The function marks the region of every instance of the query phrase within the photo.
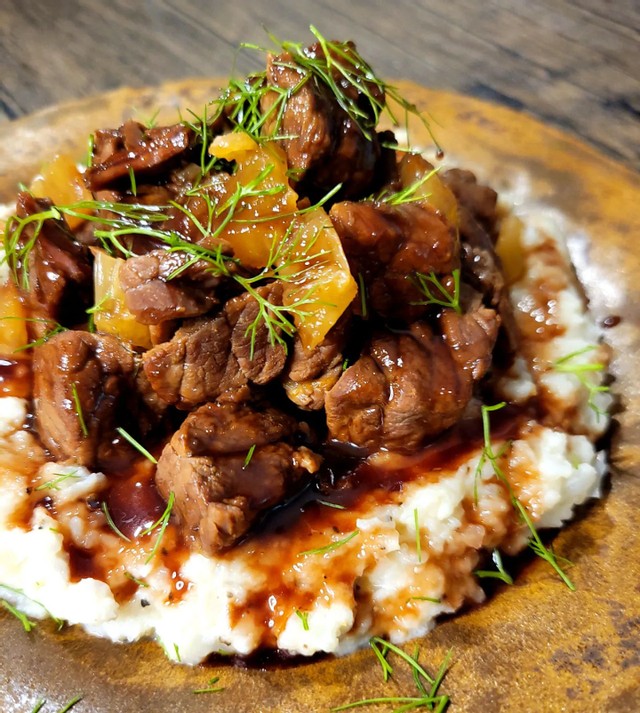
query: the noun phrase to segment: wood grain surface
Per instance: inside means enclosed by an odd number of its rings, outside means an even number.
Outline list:
[[[235,63],[238,73],[260,65],[259,57],[234,51],[242,41],[266,44],[265,27],[281,38],[307,40],[310,22],[329,37],[353,39],[381,76],[407,78],[427,86],[455,90],[521,110],[572,133],[632,168],[640,168],[640,2],[636,0],[399,0],[270,0],[263,2],[245,0],[0,0],[0,123],[56,103],[126,85],[141,86],[189,76],[225,76]]]

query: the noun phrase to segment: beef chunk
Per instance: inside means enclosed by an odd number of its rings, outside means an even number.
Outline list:
[[[459,245],[455,230],[428,204],[415,202],[396,206],[370,201],[355,203],[346,201],[335,204],[331,209],[330,217],[342,243],[353,273],[362,275],[368,290],[368,305],[384,317],[395,316],[406,319],[416,319],[425,309],[417,305],[424,297],[411,279],[416,273],[446,275],[459,266]]]
[[[247,383],[264,384],[279,375],[286,361],[286,351],[279,342],[272,343],[266,325],[258,316],[258,304],[253,296],[245,293],[227,302],[221,314],[212,319],[200,319],[184,326],[176,332],[172,339],[149,350],[143,357],[144,370],[152,387],[163,400],[180,408],[189,409],[206,401],[221,400],[244,400],[248,395]],[[257,292],[267,300],[282,301],[282,286],[275,283],[258,288]]]
[[[163,451],[157,467],[156,482],[160,493],[167,499],[172,492],[175,497],[175,510],[187,540],[200,549],[212,553],[230,546],[245,534],[260,512],[281,502],[308,474],[317,471],[320,458],[304,447],[295,447],[288,442],[296,431],[296,421],[272,408],[259,412],[245,405],[218,404],[208,403],[191,413]]]
[[[266,94],[262,107],[265,112],[270,110],[283,90],[291,92],[284,105],[278,133],[289,138],[280,140],[287,155],[288,164],[298,180],[298,190],[302,195],[323,193],[342,182],[344,197],[362,196],[376,179],[376,165],[381,155],[380,141],[375,133],[375,117],[370,101],[356,85],[361,85],[379,106],[384,106],[384,93],[379,84],[369,81],[358,67],[354,45],[346,45],[346,52],[352,55],[351,59],[333,57],[334,62],[347,67],[353,81],[349,81],[335,67],[329,70],[341,92],[362,114],[357,123],[340,105],[336,97],[324,83],[316,82],[312,77],[303,82],[306,75],[305,70],[296,64],[292,55],[286,52],[277,56],[269,55],[267,65],[267,83],[278,91]],[[323,49],[318,43],[303,50],[309,58],[324,57]]]
[[[458,368],[449,350],[441,338],[434,336],[425,323],[413,323],[410,334],[381,334],[372,340],[365,355],[344,372],[337,384],[326,396],[327,423],[332,437],[372,449],[384,447],[394,450],[411,450],[417,448],[427,437],[436,435],[452,425],[458,420],[472,393],[472,377],[465,371]]]
[[[293,403],[305,410],[318,410],[324,407],[326,393],[335,385],[343,370],[343,352],[347,338],[347,328],[350,323],[350,315],[347,311],[329,332],[323,341],[313,349],[306,349],[297,335],[294,340],[293,352],[289,361],[283,384],[286,394]]]
[[[211,272],[210,265],[202,261],[184,268],[191,258],[185,253],[158,249],[126,260],[119,273],[121,286],[124,292],[127,307],[141,324],[156,325],[169,320],[199,316],[211,310],[218,302],[215,292],[223,278]],[[178,275],[173,276],[178,270],[182,270]]]
[[[487,368],[497,332],[496,315],[492,310],[480,309],[477,314],[460,315],[446,309],[441,320],[446,331],[444,336],[435,335],[424,321],[411,324],[409,334],[380,334],[373,339],[362,357],[344,372],[337,383],[326,396],[327,423],[331,437],[371,449],[384,447],[393,450],[412,450],[420,446],[426,438],[435,436],[451,426],[460,418],[472,395],[473,383]]]
[[[496,340],[500,323],[495,311],[485,307],[478,303],[475,308],[463,314],[459,314],[451,310],[446,310],[442,315],[440,321],[444,340],[448,346],[455,361],[458,366],[471,372],[474,381],[481,379],[487,373],[492,361],[492,353]]]
[[[478,184],[475,175],[469,171],[453,169],[444,173],[442,178],[458,199],[458,212],[462,254],[462,271],[464,280],[484,294],[490,304],[494,306],[500,303],[505,285],[500,262],[494,248],[493,238],[496,234],[496,206],[497,194],[490,188]]]
[[[232,327],[231,340],[231,351],[241,370],[248,380],[259,385],[267,383],[279,375],[283,369],[286,361],[286,349],[269,330],[260,316],[258,301],[247,292],[226,302],[224,310],[227,320]],[[271,304],[282,306],[283,284],[278,281],[258,288],[256,292]]]
[[[96,132],[94,142],[94,154],[92,164],[84,174],[86,183],[90,190],[97,191],[109,187],[114,183],[122,179],[129,180],[130,169],[143,175],[167,168],[167,164],[187,151],[193,137],[193,131],[182,124],[147,129],[137,122],[130,119],[117,130],[102,130]]]
[[[442,174],[442,179],[456,197],[460,208],[482,226],[492,238],[496,235],[497,211],[497,194],[492,188],[478,183],[476,177],[471,171],[460,169],[450,169]]]
[[[141,404],[135,389],[135,367],[133,355],[114,337],[79,331],[66,331],[55,336],[34,350],[34,398],[36,425],[43,443],[57,459],[72,459],[79,464],[92,468],[110,468],[130,461],[135,454],[130,445],[119,436],[115,428],[122,426],[134,434],[138,433]]]
[[[28,253],[26,266],[16,265],[20,269],[26,267],[28,278],[28,301],[35,317],[44,321],[30,323],[33,332],[40,336],[52,327],[46,320],[56,321],[66,326],[70,326],[86,319],[85,309],[89,306],[92,295],[92,270],[90,254],[86,247],[77,242],[65,220],[49,218],[43,222],[32,248]],[[24,218],[48,210],[52,207],[51,201],[34,197],[24,190],[18,194],[17,217]],[[21,235],[20,247],[26,245],[34,236],[35,222],[26,226]]]
[[[171,340],[155,347],[143,354],[143,368],[151,386],[162,400],[183,409],[190,409],[208,400],[219,398],[242,398],[247,396],[247,381],[230,349],[231,329],[224,315],[211,319],[202,319],[191,322],[178,330]]]

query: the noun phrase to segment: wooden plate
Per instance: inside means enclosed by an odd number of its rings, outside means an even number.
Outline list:
[[[592,506],[557,538],[556,547],[576,564],[570,572],[578,590],[571,594],[541,561],[529,561],[513,586],[502,589],[486,604],[444,622],[420,642],[423,662],[434,667],[451,648],[453,660],[442,689],[451,695],[451,711],[640,711],[640,544],[637,533],[640,508],[640,338],[640,177],[581,143],[522,114],[462,96],[400,83],[402,93],[437,120],[436,133],[453,162],[479,168],[482,177],[498,188],[508,183],[528,181],[533,198],[560,209],[571,222],[570,247],[596,317],[620,316],[620,324],[606,332],[614,351],[612,369],[621,407],[613,433],[611,451],[611,487],[604,500]],[[188,668],[169,664],[158,647],[148,642],[122,646],[91,638],[75,627],[56,632],[46,623],[27,635],[16,620],[6,615],[0,615],[0,706],[3,711],[29,712],[40,697],[49,701],[43,712],[57,710],[76,694],[85,696],[74,710],[101,713],[157,713],[161,711],[263,711],[310,712],[372,696],[411,695],[414,689],[408,673],[385,685],[371,651],[276,670],[245,670],[228,666]],[[18,181],[28,181],[42,162],[58,150],[83,155],[88,134],[96,128],[118,125],[125,116],[150,116],[157,106],[168,108],[160,119],[172,120],[177,106],[200,106],[220,84],[195,79],[150,90],[126,89],[64,105],[0,127],[0,202],[11,201]],[[218,674],[223,692],[201,696],[192,693]],[[414,127],[413,143],[429,144],[424,128]]]

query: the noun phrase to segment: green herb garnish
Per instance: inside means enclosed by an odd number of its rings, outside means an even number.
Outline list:
[[[452,295],[438,278],[434,272],[425,275],[421,273],[416,273],[412,280],[414,284],[424,296],[425,300],[417,301],[411,304],[420,305],[436,305],[453,309],[457,314],[462,314],[462,309],[460,303],[460,269],[454,269],[451,274],[454,282],[453,293]]]
[[[305,631],[309,631],[308,614],[308,612],[304,612],[300,610],[296,609],[295,613],[301,621],[302,622],[303,630]]]
[[[153,547],[145,562],[146,565],[153,559],[159,547],[169,522],[175,499],[175,495],[172,491],[169,496],[165,510],[158,520],[148,528],[141,532],[141,536],[145,536],[150,534],[159,527],[158,535]]]
[[[125,576],[137,585],[142,588],[149,588],[150,585],[146,582],[137,578],[129,572],[125,570],[124,574]]]
[[[216,676],[209,680],[207,687],[199,689],[193,691],[194,694],[198,694],[217,693],[225,690],[224,687],[217,687],[215,684],[219,683],[220,677]]]
[[[253,444],[249,449],[245,458],[242,468],[244,470],[246,469],[251,461],[256,448],[256,444]]]
[[[131,165],[128,167],[128,171],[130,182],[130,190],[131,194],[135,197],[137,196],[137,187],[135,173],[133,168]]]
[[[323,547],[305,551],[298,553],[298,557],[312,555],[323,555],[332,551],[344,545],[354,538],[360,533],[359,529],[356,529],[346,537],[338,541],[333,542]]]
[[[101,508],[104,514],[107,523],[109,527],[113,530],[116,535],[127,542],[131,542],[130,538],[125,535],[116,525],[113,520],[108,508],[106,501],[103,501]]]
[[[319,499],[315,502],[317,502],[322,505],[336,509],[343,510],[347,509],[346,508],[346,507],[340,504],[331,502],[329,501]]]
[[[389,653],[395,654],[410,666],[419,696],[384,696],[366,699],[332,708],[333,712],[371,705],[384,705],[401,704],[394,710],[398,713],[425,707],[440,713],[445,710],[449,703],[449,696],[437,693],[449,666],[451,655],[451,650],[447,654],[435,676],[431,676],[420,664],[418,660],[418,650],[411,656],[395,645],[379,637],[373,637],[370,641],[371,647],[382,668],[383,679],[386,684],[393,674],[393,668],[388,660]]]
[[[77,473],[78,468],[68,473],[62,473],[56,474],[56,477],[34,488],[34,491],[48,490],[52,490],[56,491],[60,490],[60,484],[71,478],[81,478]]]
[[[59,631],[64,626],[64,622],[61,618],[56,617],[40,602],[26,595],[22,589],[15,588],[5,584],[0,584],[0,589],[4,589],[24,597],[43,609],[49,618],[53,620]],[[36,626],[36,622],[30,622],[32,628]],[[29,631],[32,629],[27,629],[25,630]],[[21,617],[19,617],[22,622]],[[12,611],[12,613],[16,614]]]
[[[398,206],[428,199],[428,194],[419,192],[420,188],[432,178],[438,172],[439,168],[434,168],[401,190],[396,192],[391,193],[384,191],[377,196],[372,197],[373,200],[385,203],[392,206]]]
[[[83,695],[78,695],[69,701],[58,713],[67,713],[78,703],[83,699]]]
[[[6,610],[19,620],[22,625],[25,632],[31,632],[36,625],[36,622],[30,620],[27,616],[5,600],[1,600],[0,603]]]
[[[30,318],[14,316],[6,316],[0,318],[0,320],[20,320],[26,322],[30,322],[47,324],[51,324],[54,326],[46,332],[42,337],[18,348],[13,351],[13,353],[18,353],[40,346],[56,335],[67,330],[66,328],[54,320],[46,318]],[[3,262],[0,259],[0,264]]]
[[[115,430],[148,460],[156,466],[158,462],[154,456],[126,431],[123,428],[119,427]]]
[[[477,570],[473,573],[480,578],[492,578],[499,579],[509,585],[513,585],[513,579],[506,571],[504,568],[501,555],[498,549],[494,549],[492,553],[492,559],[496,566],[497,570]]]
[[[81,430],[82,433],[85,438],[89,435],[89,432],[85,420],[82,407],[78,393],[77,388],[77,384],[73,383],[71,388],[72,392],[72,397],[76,413]]]
[[[87,152],[85,162],[86,167],[90,167],[92,165],[94,152],[95,142],[95,134],[90,134],[87,141]]]
[[[587,404],[596,414],[598,419],[602,416],[606,415],[606,411],[600,408],[595,402],[596,394],[610,391],[608,386],[594,383],[587,375],[591,372],[602,372],[606,368],[605,364],[600,362],[590,363],[575,363],[575,359],[580,356],[598,348],[597,345],[591,345],[575,351],[553,362],[552,367],[557,372],[573,374],[578,380],[583,387],[587,389],[589,396]]]
[[[529,545],[538,556],[548,562],[551,567],[556,571],[564,583],[571,591],[575,591],[575,586],[561,567],[556,556],[551,549],[547,548],[542,541],[534,524],[526,508],[514,493],[509,481],[499,464],[500,454],[494,452],[491,440],[489,414],[505,407],[506,403],[502,402],[491,406],[482,405],[482,416],[484,444],[481,461],[483,457],[485,462],[490,462],[494,473],[498,479],[507,489],[513,506],[529,530],[530,534]],[[560,559],[569,562],[564,557]]]

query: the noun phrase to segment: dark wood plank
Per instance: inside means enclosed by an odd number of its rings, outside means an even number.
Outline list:
[[[525,111],[573,133],[633,167],[640,168],[640,4],[635,0],[485,0],[395,0],[392,7],[386,0],[296,0],[209,2],[202,0],[148,0],[144,2],[87,0],[4,0],[0,5],[0,123],[53,103],[107,90],[125,84],[137,86],[188,76],[227,75],[235,62],[238,73],[260,66],[260,57],[234,51],[240,42],[267,43],[263,27],[269,27],[281,37],[307,40],[309,23],[316,24],[324,34],[338,38],[352,37],[380,74],[389,77],[405,77],[424,84],[466,92]]]

